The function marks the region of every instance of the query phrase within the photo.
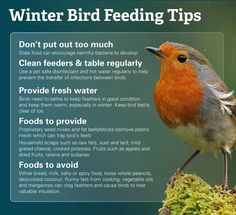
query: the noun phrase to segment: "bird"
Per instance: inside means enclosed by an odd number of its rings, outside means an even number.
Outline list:
[[[234,91],[230,91],[222,79],[217,74],[207,58],[201,53],[193,47],[179,43],[167,41],[159,46],[159,48],[151,47],[146,47],[146,50],[150,52],[156,56],[160,62],[160,77],[156,84],[154,91],[154,100],[157,112],[162,120],[174,133],[177,136],[195,149],[194,153],[178,168],[170,179],[168,185],[174,188],[174,183],[176,178],[197,155],[201,152],[208,152],[217,155],[223,153],[224,169],[224,179],[221,185],[223,190],[228,190],[228,160],[233,149],[236,148],[236,100],[233,95]]]

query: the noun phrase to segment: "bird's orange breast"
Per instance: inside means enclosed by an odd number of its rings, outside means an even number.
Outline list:
[[[202,123],[202,119],[198,117],[201,105],[203,101],[204,94],[203,93],[203,88],[201,84],[197,79],[196,74],[191,66],[185,68],[181,68],[181,70],[172,70],[175,68],[168,65],[161,63],[161,74],[160,79],[157,83],[154,94],[154,98],[158,113],[163,120],[169,127],[174,128],[180,125],[185,125],[189,123],[197,124]]]

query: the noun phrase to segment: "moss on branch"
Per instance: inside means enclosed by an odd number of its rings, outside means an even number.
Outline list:
[[[163,202],[163,207],[159,211],[159,215],[236,215],[236,193],[232,193],[231,191],[225,191],[219,186],[212,187],[199,177],[193,174],[186,174],[177,176],[174,188],[167,187],[166,192],[166,198]]]

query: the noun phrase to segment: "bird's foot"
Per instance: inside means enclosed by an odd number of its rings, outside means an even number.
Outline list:
[[[228,187],[228,183],[225,181],[221,184],[221,188],[224,190],[228,190],[229,188]]]
[[[167,189],[167,187],[174,188],[174,184],[176,179],[178,175],[182,175],[183,173],[178,169],[174,174],[169,180],[166,186]]]
[[[236,184],[232,189],[231,191],[234,193],[236,193]]]

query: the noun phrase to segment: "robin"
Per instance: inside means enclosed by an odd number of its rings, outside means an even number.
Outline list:
[[[176,171],[168,183],[173,187],[176,176],[181,173],[184,168],[191,162],[193,158],[201,152],[209,152],[214,154],[223,153],[224,159],[224,178],[222,186],[223,189],[228,189],[228,158],[233,148],[236,147],[236,100],[233,96],[233,91],[230,92],[225,84],[216,73],[207,58],[197,50],[187,45],[171,42],[165,42],[159,48],[147,47],[146,49],[157,56],[160,61],[160,77],[155,87],[154,96],[155,104],[160,117],[171,130],[186,143],[197,149]]]

